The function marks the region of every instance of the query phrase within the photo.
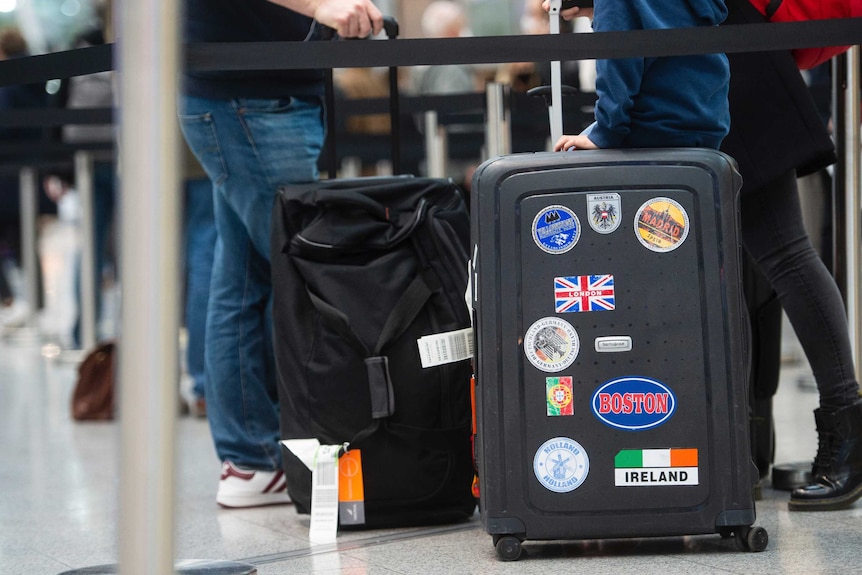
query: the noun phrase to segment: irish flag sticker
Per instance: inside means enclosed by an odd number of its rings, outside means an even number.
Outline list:
[[[667,449],[628,449],[619,451],[614,458],[615,474],[615,486],[634,486],[638,487],[698,485],[698,450],[691,448],[684,449],[676,448]]]

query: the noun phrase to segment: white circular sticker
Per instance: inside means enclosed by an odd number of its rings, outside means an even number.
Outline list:
[[[525,354],[532,365],[545,372],[559,372],[569,367],[576,360],[579,350],[579,337],[573,326],[566,321],[556,317],[545,317],[533,323],[527,331],[523,342]]]
[[[651,251],[662,253],[672,251],[683,244],[689,232],[690,226],[689,217],[683,206],[671,198],[663,197],[655,197],[644,203],[637,211],[634,223],[636,235],[641,244]]]
[[[533,465],[535,474],[540,483],[547,489],[556,493],[564,493],[573,491],[582,485],[589,472],[589,459],[585,450],[578,442],[566,437],[556,437],[545,442],[535,453]]]
[[[569,251],[577,244],[581,233],[580,221],[572,210],[562,205],[553,205],[545,208],[537,214],[532,223],[532,236],[537,246],[544,251],[551,254],[561,254]]]

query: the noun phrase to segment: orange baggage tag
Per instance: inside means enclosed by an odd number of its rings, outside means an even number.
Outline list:
[[[344,453],[339,460],[339,520],[342,525],[361,525],[365,523],[364,497],[364,487],[362,471],[361,450],[354,449]]]

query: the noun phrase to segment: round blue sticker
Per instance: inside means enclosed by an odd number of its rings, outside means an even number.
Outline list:
[[[533,221],[532,228],[532,236],[539,248],[548,253],[555,254],[562,254],[572,249],[579,240],[581,229],[579,219],[573,211],[563,205],[551,205],[539,212]]]

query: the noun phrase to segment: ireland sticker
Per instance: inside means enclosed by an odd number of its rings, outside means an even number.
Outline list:
[[[552,205],[539,212],[532,223],[532,236],[539,248],[550,254],[562,254],[573,248],[578,241],[581,232],[579,220],[573,211],[563,205]]]
[[[603,234],[608,234],[614,231],[619,227],[621,220],[621,204],[620,195],[616,193],[610,193],[606,194],[591,194],[587,195],[587,202],[590,227],[597,232]]]
[[[524,338],[524,350],[527,357],[534,366],[545,372],[559,372],[569,367],[575,360],[579,351],[579,338],[574,328],[567,321],[554,317],[546,317],[537,321],[530,326]]]
[[[533,465],[535,474],[540,483],[548,490],[558,493],[570,492],[578,488],[585,480],[589,471],[589,459],[584,449],[578,442],[566,437],[556,437],[545,442],[535,454]]]
[[[651,251],[663,253],[672,251],[682,245],[688,235],[690,224],[688,214],[680,204],[672,199],[664,197],[657,197],[646,202],[638,210],[635,217],[635,230],[637,237],[641,244]]]

